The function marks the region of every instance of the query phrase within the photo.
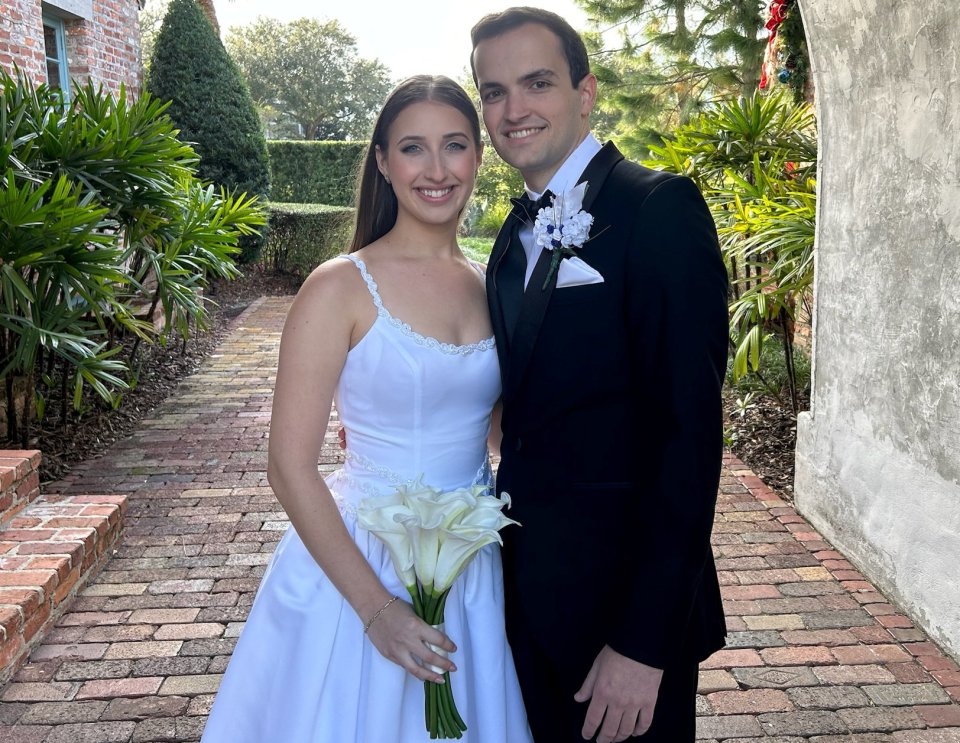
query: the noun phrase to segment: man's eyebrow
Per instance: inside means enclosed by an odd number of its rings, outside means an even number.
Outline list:
[[[541,68],[522,75],[518,80],[519,83],[527,83],[533,80],[543,78],[558,78],[557,73],[548,68]],[[478,88],[481,92],[488,89],[503,87],[503,84],[495,81],[489,81],[481,84]]]
[[[547,77],[552,78],[556,78],[557,74],[552,70],[548,68],[540,68],[542,69],[535,70],[522,76],[519,80],[521,82],[529,82],[535,79]]]

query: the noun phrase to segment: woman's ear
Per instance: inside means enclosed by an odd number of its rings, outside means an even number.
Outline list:
[[[375,145],[375,153],[378,169],[381,173],[388,184],[391,183],[385,161],[385,157],[383,154],[379,145]]]

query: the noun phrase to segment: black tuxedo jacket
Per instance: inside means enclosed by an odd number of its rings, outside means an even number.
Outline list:
[[[722,454],[721,384],[724,378],[728,340],[727,275],[719,251],[714,222],[696,186],[687,178],[651,170],[625,160],[610,142],[593,159],[580,180],[589,182],[583,208],[595,216],[589,239],[577,255],[603,275],[604,283],[556,289],[556,278],[542,291],[549,254],[544,250],[523,297],[504,295],[510,268],[506,250],[522,250],[514,228],[525,215],[516,207],[497,237],[488,266],[487,289],[503,377],[502,457],[496,486],[514,499],[510,515],[523,524],[505,536],[504,562],[510,642],[537,643],[539,651],[565,665],[579,686],[603,645],[656,668],[702,659],[723,645],[724,623],[710,541]],[[504,321],[504,304],[522,300],[518,322],[511,334]]]

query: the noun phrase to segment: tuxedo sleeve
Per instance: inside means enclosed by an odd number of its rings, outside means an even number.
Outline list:
[[[631,576],[619,603],[624,609],[614,618],[609,645],[622,654],[657,668],[665,668],[690,641],[691,618],[704,570],[714,570],[710,543],[723,449],[721,388],[725,375],[728,342],[727,275],[719,249],[715,224],[700,192],[690,179],[678,176],[662,180],[638,205],[627,261],[634,417],[645,471],[640,474],[642,507],[639,513],[638,544],[630,546],[635,562],[625,573]]]

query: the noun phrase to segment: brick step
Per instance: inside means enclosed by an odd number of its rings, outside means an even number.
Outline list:
[[[30,488],[31,499],[25,496],[6,511],[6,521],[0,525],[0,684],[5,683],[20,666],[64,612],[72,599],[100,569],[108,558],[120,532],[127,501],[124,495],[41,495]],[[5,482],[11,477],[4,471],[4,492],[13,491],[23,482],[32,480],[39,464],[39,452],[21,452],[1,451],[2,466],[15,473],[10,485]]]

